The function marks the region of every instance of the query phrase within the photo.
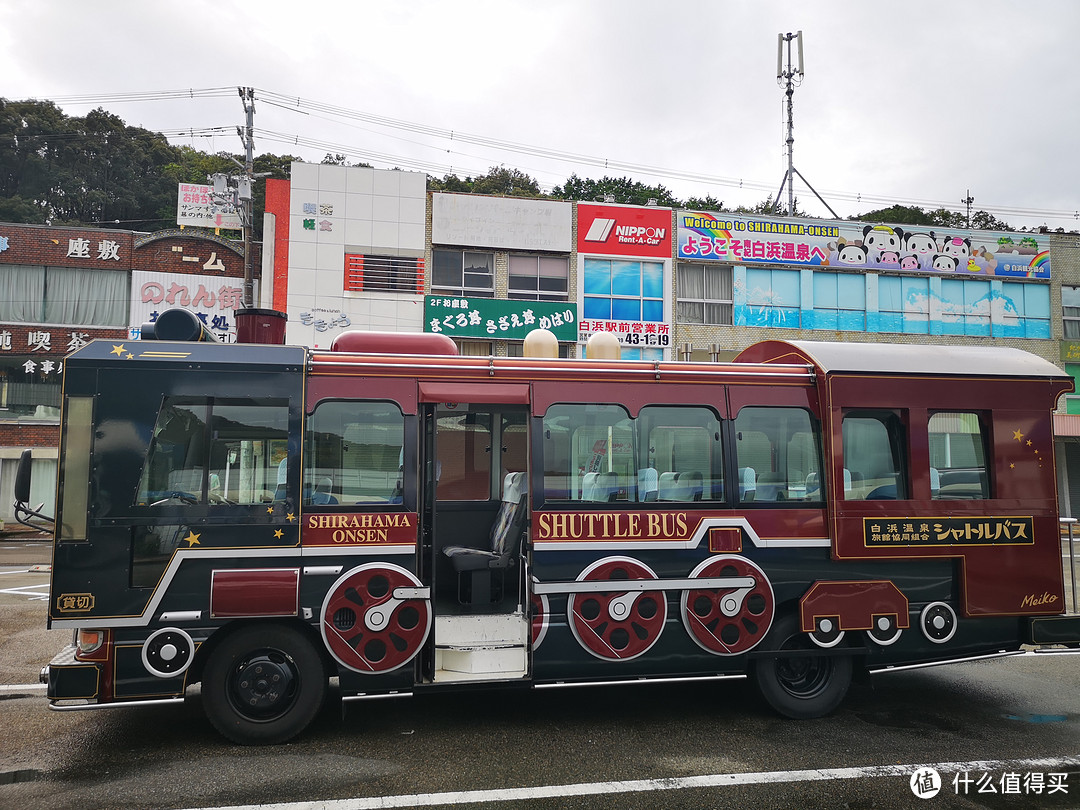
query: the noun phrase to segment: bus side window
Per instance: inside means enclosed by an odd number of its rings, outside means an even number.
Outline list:
[[[214,401],[211,411],[211,440],[209,462],[208,500],[211,505],[254,504],[271,501],[275,494],[277,478],[277,456],[284,452],[288,438],[288,407],[284,401]]]
[[[642,441],[639,446],[638,501],[707,501],[724,499],[723,461],[720,422],[713,409],[702,406],[646,406],[641,409],[637,422]]]
[[[355,505],[401,501],[401,475],[400,466],[404,441],[404,416],[396,403],[377,401],[364,402],[331,400],[320,403],[309,419],[307,428],[303,496],[304,503],[318,505]]]
[[[907,498],[907,467],[905,455],[906,437],[902,421],[897,412],[863,410],[846,412],[843,416],[842,426],[844,473],[844,500],[887,500]]]
[[[157,415],[151,445],[143,468],[136,502],[140,505],[157,505],[177,502],[197,503],[203,500],[203,480],[206,462],[206,424],[208,420],[208,403],[207,399],[187,400],[166,396]]]
[[[273,499],[278,459],[284,454],[288,436],[288,405],[284,399],[257,400],[166,397],[158,413],[151,444],[141,475],[135,504],[152,506],[177,503],[221,505],[262,503]]]
[[[622,406],[597,404],[557,404],[549,407],[543,418],[545,501],[615,502],[631,499],[637,487],[639,467],[636,463],[634,424]]]
[[[816,421],[805,409],[774,407],[744,407],[735,419],[737,467],[739,471],[739,499],[741,503],[767,504],[790,501],[804,501],[821,502],[824,492],[819,485],[821,468],[820,455],[820,433]]]
[[[974,412],[939,412],[931,415],[929,421],[929,434],[931,490],[932,498],[936,500],[975,499],[986,499],[990,497],[989,474],[987,463],[987,434],[979,414]]]

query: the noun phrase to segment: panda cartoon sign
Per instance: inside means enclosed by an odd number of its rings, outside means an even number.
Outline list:
[[[755,218],[710,212],[680,211],[675,212],[678,259],[693,261],[825,267],[964,275],[1000,276],[1039,279],[1050,278],[1049,241],[1044,235],[981,231],[965,231],[913,225],[873,224],[793,218]]]

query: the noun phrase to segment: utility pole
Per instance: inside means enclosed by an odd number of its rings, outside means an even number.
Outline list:
[[[254,214],[253,191],[254,176],[253,167],[253,154],[254,150],[253,129],[255,105],[253,87],[238,88],[246,115],[245,129],[241,131],[238,127],[238,132],[245,147],[244,175],[238,181],[238,196],[242,213],[244,252],[244,279],[242,297],[244,308],[253,308],[253,267],[251,241]]]
[[[230,203],[239,212],[242,228],[242,236],[244,248],[244,279],[242,293],[242,308],[253,308],[253,266],[251,245],[254,214],[253,187],[256,176],[253,170],[254,142],[253,138],[254,118],[254,89],[249,87],[242,87],[238,89],[246,115],[245,127],[236,127],[244,147],[245,161],[242,165],[233,159],[242,171],[239,175],[214,174],[207,179],[213,185],[212,195],[218,203]]]
[[[795,86],[800,85],[804,76],[803,43],[802,30],[796,33],[778,34],[777,53],[777,84],[785,88],[787,117],[787,135],[786,139],[788,166],[775,198],[774,209],[779,212],[781,194],[786,183],[788,191],[788,201],[787,212],[789,216],[795,216],[793,182],[796,173],[836,220],[840,218],[827,203],[795,168],[793,160],[793,95]],[[797,43],[797,66],[792,65],[792,40]],[[786,70],[784,63],[785,42],[786,44]]]
[[[969,231],[971,227],[971,207],[974,200],[970,193],[970,188],[967,191],[967,196],[960,201],[966,205],[966,226]]]

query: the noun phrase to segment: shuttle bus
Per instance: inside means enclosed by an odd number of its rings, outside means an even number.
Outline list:
[[[767,704],[789,718],[814,718],[835,710],[859,674],[1028,652],[1035,646],[1080,643],[1080,619],[1066,612],[1050,412],[1072,380],[1050,362],[1011,348],[785,341],[758,342],[727,363],[657,362],[541,357],[460,357],[448,337],[342,333],[329,350],[208,342],[196,329],[189,340],[93,341],[65,362],[49,627],[72,629],[74,639],[41,671],[51,709],[76,710],[183,701],[196,683],[209,721],[227,738],[242,744],[279,743],[302,733],[325,702],[332,678],[343,701],[497,685],[533,688],[670,679],[751,678]],[[25,453],[16,490],[23,519],[45,516],[29,506],[29,451]]]

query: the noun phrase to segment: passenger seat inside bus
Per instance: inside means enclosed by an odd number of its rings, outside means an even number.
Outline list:
[[[513,472],[505,475],[501,503],[490,533],[490,550],[460,546],[446,546],[442,552],[449,558],[458,576],[458,600],[460,604],[482,605],[491,604],[493,593],[501,597],[504,588],[506,570],[515,566],[527,516],[527,476],[525,472]],[[499,572],[500,588],[496,591],[492,587],[495,571]],[[469,588],[462,588],[467,583]]]
[[[332,495],[333,480],[329,477],[322,477],[316,485],[312,497],[312,504],[328,505],[338,504],[338,499]]]
[[[786,476],[782,473],[776,472],[768,472],[762,474],[758,479],[756,491],[756,501],[768,501],[772,502],[786,500],[788,484]]]
[[[650,467],[638,470],[638,502],[656,501],[658,498],[658,474],[656,469]]]
[[[756,496],[757,478],[755,469],[752,467],[741,467],[739,470],[739,500],[744,503],[754,501]]]
[[[615,501],[618,492],[618,475],[614,472],[604,472],[598,473],[594,472],[585,474],[582,479],[582,501],[607,502]]]

